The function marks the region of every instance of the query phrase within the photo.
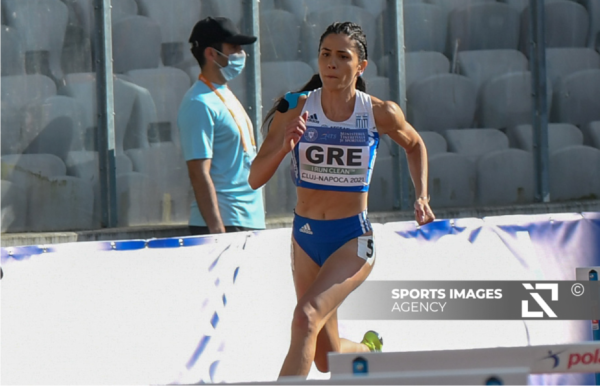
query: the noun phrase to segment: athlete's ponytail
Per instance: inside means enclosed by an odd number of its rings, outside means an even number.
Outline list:
[[[343,34],[347,36],[355,42],[354,47],[358,55],[360,63],[368,58],[366,36],[359,25],[351,22],[335,22],[329,26],[320,38],[319,47],[319,52],[323,41],[329,34]],[[265,136],[276,111],[284,112],[287,111],[286,101],[282,95],[276,101],[265,117],[262,127],[263,134]],[[322,87],[322,80],[317,72],[300,90],[294,91],[297,92],[311,91]],[[357,77],[355,86],[359,91],[366,92],[366,83],[362,76]]]

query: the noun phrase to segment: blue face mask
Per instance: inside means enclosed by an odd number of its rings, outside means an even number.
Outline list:
[[[215,49],[219,54],[228,58],[228,65],[222,66],[215,61],[216,64],[220,67],[220,71],[226,81],[230,81],[239,75],[243,71],[245,64],[246,55],[244,51],[237,53],[233,53],[228,56],[219,51]]]

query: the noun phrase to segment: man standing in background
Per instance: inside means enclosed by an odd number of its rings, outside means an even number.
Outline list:
[[[198,22],[193,29],[190,38],[191,50],[201,69],[199,78],[185,95],[179,108],[178,121],[182,147],[195,197],[191,205],[190,232],[195,235],[265,229],[265,219],[262,192],[253,190],[248,183],[249,170],[256,153],[256,147],[252,124],[242,105],[227,86],[227,82],[239,75],[244,68],[246,55],[241,46],[254,43],[258,38],[240,34],[231,20],[221,17],[209,17]]]

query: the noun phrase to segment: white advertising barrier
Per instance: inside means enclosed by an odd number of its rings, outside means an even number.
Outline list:
[[[332,379],[353,374],[353,361],[360,356],[368,363],[368,374],[385,373],[397,373],[419,371],[471,370],[480,369],[527,367],[530,373],[544,374],[549,373],[583,373],[600,372],[600,342],[585,342],[577,344],[515,347],[502,347],[482,349],[409,352],[350,354],[330,354],[329,361]]]
[[[291,319],[296,302],[290,265],[290,228],[269,231],[194,238],[61,244],[46,247],[2,248],[1,313],[1,352],[2,382],[8,384],[149,384],[216,382],[275,382],[289,346]],[[369,280],[572,280],[575,267],[600,266],[600,214],[565,214],[537,216],[509,216],[480,219],[442,220],[421,228],[415,227],[415,222],[374,224],[377,260]],[[343,320],[343,304],[340,313],[339,330],[342,337],[359,341],[366,330],[376,330],[384,336],[386,353],[438,350],[459,350],[536,345],[559,345],[591,340],[590,321],[459,321]],[[593,384],[593,376],[581,374],[541,374],[528,377],[530,384]],[[321,374],[313,367],[308,378],[321,380],[330,378],[330,374]]]

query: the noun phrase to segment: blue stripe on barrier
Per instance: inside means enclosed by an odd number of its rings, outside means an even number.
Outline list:
[[[234,284],[236,280],[239,272],[240,267],[236,267],[235,271],[234,272],[233,279]]]
[[[168,239],[156,239],[150,240],[147,244],[148,248],[177,248],[182,246],[183,244],[183,239],[170,238]]]
[[[186,368],[189,370],[193,367],[199,358],[202,354],[210,340],[210,336],[203,336],[198,345],[192,356],[186,365]]]
[[[210,378],[213,383],[215,382],[215,376],[216,370],[220,362],[221,361],[217,360],[210,365],[209,372]]]
[[[123,241],[115,241],[105,242],[99,243],[98,250],[102,250],[107,251],[112,250],[123,251],[127,251],[143,249],[146,247],[146,240],[125,240]]]
[[[226,306],[227,304],[227,299],[225,294],[224,293],[222,297],[223,305]]]
[[[215,329],[219,322],[219,317],[217,312],[215,312],[211,320],[211,324]]]
[[[148,241],[147,246],[149,248],[172,248],[203,245],[207,244],[211,244],[215,242],[215,236],[194,236],[192,237],[171,238],[159,239],[153,239]]]

